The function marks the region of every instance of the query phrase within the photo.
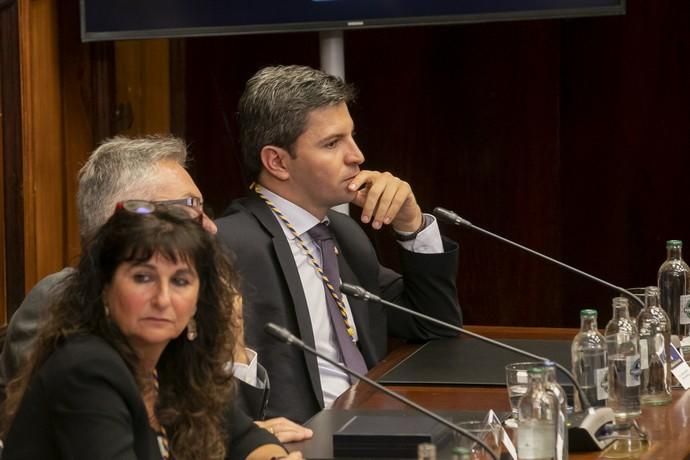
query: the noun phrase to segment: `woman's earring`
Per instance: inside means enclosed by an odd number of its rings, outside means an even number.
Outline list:
[[[107,304],[104,304],[104,312],[106,319],[110,318],[110,312],[109,308]]]
[[[190,341],[194,341],[197,337],[197,324],[194,318],[191,318],[187,326],[187,339]]]

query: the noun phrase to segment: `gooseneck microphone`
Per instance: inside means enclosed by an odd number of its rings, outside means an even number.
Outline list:
[[[364,289],[364,288],[347,283],[341,283],[341,292],[347,295],[369,302],[379,303],[449,329],[493,345],[522,355],[540,361],[548,361],[553,362],[558,369],[568,377],[578,392],[585,410],[592,407],[590,402],[578,383],[572,373],[560,364],[552,360],[489,338],[419,312],[394,303],[386,300]]]
[[[558,363],[552,360],[489,338],[419,312],[386,300],[358,286],[347,283],[341,283],[341,293],[369,302],[376,302],[449,329],[493,345],[539,361],[548,361],[553,363],[570,381],[578,393],[584,410],[582,413],[574,414],[568,419],[569,435],[569,450],[587,451],[602,450],[613,441],[596,436],[607,433],[606,429],[601,429],[610,425],[614,422],[613,412],[610,408],[602,407],[593,407],[582,389],[571,372]]]
[[[348,374],[362,380],[385,394],[422,413],[454,431],[473,440],[489,453],[494,460],[499,460],[498,456],[480,439],[465,430],[446,420],[439,415],[425,408],[403,396],[390,390],[371,379],[359,373],[328,357],[309,346],[286,329],[268,321],[264,327],[264,331],[275,338],[290,345],[299,348],[327,361]]]
[[[518,243],[479,227],[464,219],[454,212],[437,206],[433,211],[433,215],[445,222],[472,229],[539,257],[547,261],[594,281],[620,292],[624,293],[639,303],[643,309],[645,307],[644,303],[639,297],[627,290],[562,262]]]

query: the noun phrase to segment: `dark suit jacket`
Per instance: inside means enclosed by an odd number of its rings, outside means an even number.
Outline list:
[[[27,357],[40,326],[47,313],[53,299],[57,295],[65,279],[76,270],[68,267],[60,271],[47,276],[41,280],[33,287],[12,317],[8,326],[5,342],[0,358],[0,402],[4,401],[6,385],[15,377],[21,365],[26,361]],[[267,386],[263,389],[258,389],[239,381],[237,387],[239,391],[237,402],[239,407],[254,420],[263,420],[268,397],[268,389],[270,385],[265,371],[260,365],[258,370],[259,378]]]
[[[253,191],[249,197],[233,202],[222,219],[217,220],[219,238],[234,252],[235,265],[243,281],[245,332],[247,344],[259,352],[259,360],[269,373],[272,385],[266,416],[286,416],[301,423],[324,407],[316,357],[279,342],[263,332],[264,323],[270,321],[287,328],[309,345],[314,346],[314,336],[303,289],[287,238],[272,212]],[[457,243],[444,241],[445,252],[440,254],[419,254],[401,249],[402,276],[380,265],[373,247],[360,226],[352,218],[332,211],[328,217],[339,248],[339,265],[342,281],[359,285],[384,298],[457,325],[462,325],[462,316],[458,305],[455,284],[457,269]],[[356,299],[348,298],[359,336],[359,345],[368,366],[372,367],[387,354],[387,335],[422,340],[455,335],[452,331],[416,320],[410,316],[373,304],[366,304]]]
[[[67,267],[60,271],[47,276],[40,280],[30,291],[24,299],[19,307],[11,318],[7,329],[4,346],[0,355],[0,401],[4,400],[5,388],[10,381],[16,377],[19,369],[26,360],[43,319],[47,317],[48,308],[53,298],[58,294],[61,284],[75,269]]]
[[[28,459],[49,460],[53,459],[88,460],[106,459],[131,460],[161,460],[155,432],[150,428],[147,413],[138,388],[131,373],[118,353],[106,342],[95,336],[84,335],[71,338],[58,348],[38,370],[32,379],[5,441],[3,460]],[[241,411],[233,410],[227,415],[231,440],[227,458],[244,459],[251,451],[264,444],[278,444],[277,440],[265,430],[259,428]]]

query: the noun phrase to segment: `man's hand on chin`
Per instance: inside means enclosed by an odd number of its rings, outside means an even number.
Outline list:
[[[423,222],[422,212],[416,201],[410,185],[406,182],[388,172],[369,171],[363,170],[350,182],[348,189],[357,192],[352,203],[362,208],[361,221],[366,224],[371,223],[372,227],[378,230],[384,225],[392,225],[395,230],[401,232],[415,232],[420,228]]]

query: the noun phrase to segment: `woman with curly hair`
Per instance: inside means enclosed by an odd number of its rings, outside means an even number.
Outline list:
[[[90,241],[81,257],[78,268],[65,282],[52,305],[50,316],[37,339],[29,363],[8,387],[8,397],[2,410],[1,431],[5,444],[3,460],[24,459],[163,459],[186,460],[302,458],[298,452],[288,455],[269,432],[260,428],[232,405],[233,381],[229,369],[235,341],[232,308],[240,302],[234,270],[213,237],[199,225],[201,213],[190,206],[170,206],[138,201],[125,201]]]

